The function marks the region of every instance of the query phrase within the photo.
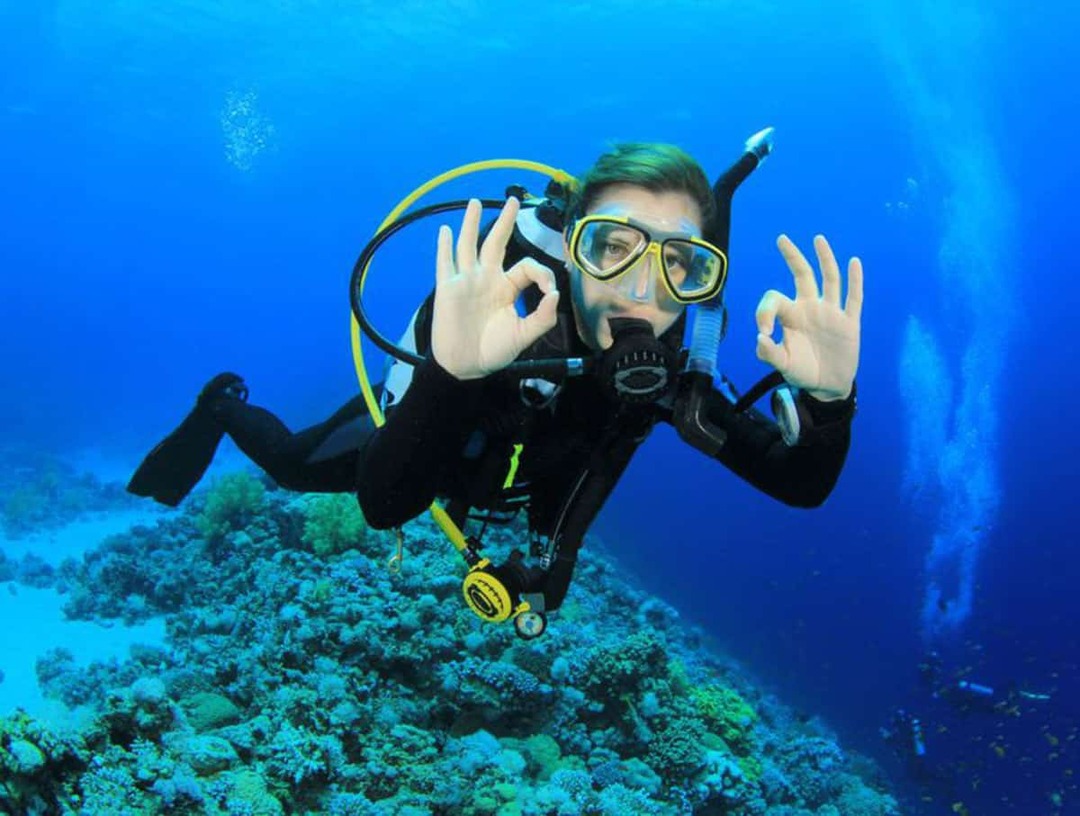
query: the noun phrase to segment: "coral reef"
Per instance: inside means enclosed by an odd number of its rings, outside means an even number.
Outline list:
[[[613,562],[586,547],[569,602],[538,641],[520,641],[509,626],[486,625],[468,611],[459,595],[463,566],[426,517],[408,524],[401,572],[384,566],[397,545],[393,533],[367,529],[350,499],[288,496],[244,475],[222,480],[196,497],[186,512],[105,540],[78,562],[65,563],[50,579],[67,594],[69,616],[130,621],[165,615],[168,647],[134,650],[128,661],[78,668],[64,653],[50,652],[37,665],[45,693],[87,713],[76,727],[60,731],[19,712],[0,720],[0,808],[20,813],[278,814],[491,814],[532,816],[602,814],[784,814],[788,816],[886,816],[897,812],[896,804],[821,727],[800,722],[776,701],[758,692],[737,664],[703,648],[704,634],[680,622],[676,610],[624,581]],[[509,526],[489,532],[485,549],[496,556],[513,548],[524,532]]]
[[[114,510],[121,507],[136,507],[136,499],[125,492],[123,484],[102,481],[95,474],[77,469],[67,462],[39,451],[7,448],[0,450],[0,532],[9,537],[21,536],[39,530],[59,527],[89,513]]]

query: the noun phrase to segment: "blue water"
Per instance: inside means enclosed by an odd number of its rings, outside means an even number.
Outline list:
[[[1072,330],[1080,295],[1068,236],[1080,163],[1069,139],[1077,124],[1076,63],[1066,43],[1080,16],[1064,4],[929,2],[704,4],[692,0],[514,5],[490,2],[319,3],[187,2],[153,10],[121,2],[0,3],[0,314],[6,397],[0,401],[0,440],[67,455],[91,448],[132,465],[188,407],[202,382],[221,369],[243,372],[255,399],[296,427],[321,420],[357,390],[348,347],[348,274],[361,246],[393,204],[430,176],[465,162],[499,156],[530,158],[580,173],[613,139],[679,143],[716,174],[736,157],[747,135],[775,125],[776,152],[740,191],[735,203],[728,302],[732,320],[720,367],[744,387],[765,372],[754,356],[754,306],[767,288],[793,289],[773,241],[783,231],[805,250],[821,231],[843,258],[859,254],[867,271],[857,418],[848,465],[832,498],[818,511],[791,510],[768,500],[661,429],[640,453],[595,528],[629,565],[794,705],[833,724],[845,742],[877,756],[903,779],[877,731],[897,705],[927,712],[931,752],[979,781],[963,798],[972,813],[1080,812],[1073,779],[1080,679],[1076,596],[1077,385]],[[920,688],[915,664],[929,648],[975,680],[1053,694],[1016,717],[959,717]],[[418,241],[372,276],[370,297],[387,333],[396,335],[433,280],[433,245]],[[510,178],[494,173],[446,192],[498,196]]]

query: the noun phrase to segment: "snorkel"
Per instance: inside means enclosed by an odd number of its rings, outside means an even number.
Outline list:
[[[691,307],[692,317],[691,336],[685,370],[680,376],[674,411],[673,422],[682,439],[710,456],[715,456],[726,442],[726,432],[708,419],[705,413],[707,398],[714,390],[717,354],[727,324],[722,291],[710,299]],[[728,257],[732,199],[737,188],[764,160],[772,150],[773,127],[768,127],[751,136],[746,142],[743,154],[719,178],[713,188],[717,211],[713,222],[708,225],[705,237]],[[759,383],[737,404],[738,409],[747,407],[752,400],[747,399],[756,393],[758,397],[773,384],[773,377],[768,377]]]

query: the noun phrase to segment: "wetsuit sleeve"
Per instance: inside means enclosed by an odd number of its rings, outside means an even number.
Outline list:
[[[356,495],[367,522],[376,529],[398,527],[423,512],[447,483],[448,469],[458,461],[469,437],[477,427],[477,420],[489,383],[488,378],[460,382],[437,363],[430,353],[434,298],[433,290],[418,309],[402,341],[404,347],[426,358],[416,368],[399,360],[392,365],[385,380],[383,407],[387,422],[369,435],[360,448],[357,468]],[[480,231],[478,249],[496,221],[493,217]],[[504,268],[513,261],[508,252]]]
[[[715,392],[706,408],[706,418],[726,432],[726,441],[715,458],[739,476],[765,493],[791,506],[810,508],[820,506],[832,492],[844,465],[849,447],[851,425],[855,410],[855,389],[846,400],[824,403],[802,392],[797,397],[800,413],[810,420],[803,428],[798,444],[789,447],[783,440],[778,425],[755,408],[737,414],[731,402]]]
[[[435,362],[433,358],[428,358],[415,368],[410,385],[400,400],[387,414],[385,424],[371,434],[359,451],[356,490],[358,501],[368,523],[378,529],[396,527],[420,514],[434,499],[447,467],[459,457],[467,439],[475,427],[477,410],[484,391],[484,380],[459,381]]]

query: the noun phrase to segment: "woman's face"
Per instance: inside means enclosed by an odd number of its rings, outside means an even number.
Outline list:
[[[638,318],[649,322],[657,337],[672,326],[681,314],[684,306],[672,298],[662,278],[658,254],[651,250],[633,266],[613,280],[597,280],[573,262],[564,236],[564,250],[569,270],[577,332],[585,344],[596,350],[606,349],[613,344],[608,319],[617,317]],[[656,192],[630,184],[616,184],[605,188],[586,214],[605,214],[629,217],[660,232],[701,236],[702,218],[698,205],[689,194],[680,192]],[[616,241],[607,251],[615,253],[622,249]]]

